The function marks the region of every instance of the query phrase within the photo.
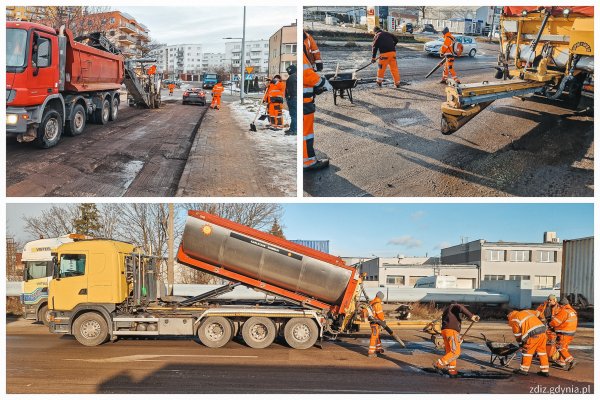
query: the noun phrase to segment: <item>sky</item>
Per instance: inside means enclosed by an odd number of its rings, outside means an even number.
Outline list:
[[[182,7],[157,7],[149,6],[143,7],[121,6],[114,8],[129,14],[150,29],[150,36],[153,40],[171,45],[176,44],[202,44],[204,52],[224,52],[224,37],[242,38],[243,14],[243,6],[215,7],[190,6]],[[269,7],[250,6],[246,8],[246,40],[268,40],[270,36],[283,26],[296,22],[297,14],[296,7],[286,6]]]
[[[303,204],[282,204],[284,233],[288,239],[330,240],[330,253],[338,256],[353,257],[439,256],[441,248],[462,243],[460,241],[484,239],[488,241],[541,242],[545,231],[556,231],[560,239],[574,239],[593,235],[593,205],[589,204],[382,204],[347,203]],[[16,237],[20,241],[30,240],[29,235],[23,232],[23,215],[39,216],[42,210],[49,208],[52,204],[7,204],[7,233]]]

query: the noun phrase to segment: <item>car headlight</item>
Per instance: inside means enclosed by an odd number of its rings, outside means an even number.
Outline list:
[[[6,124],[11,125],[16,125],[18,121],[18,115],[16,114],[7,114],[6,117]]]

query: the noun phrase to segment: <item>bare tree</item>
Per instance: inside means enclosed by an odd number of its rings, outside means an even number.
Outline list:
[[[39,217],[31,217],[25,216],[23,219],[25,223],[25,231],[30,234],[35,238],[47,238],[60,236],[74,232],[74,222],[78,215],[78,204],[56,204],[49,209],[43,211]]]
[[[418,10],[421,14],[421,21],[418,21],[421,23],[422,20],[425,19],[426,6],[418,6],[417,8]]]
[[[44,7],[38,7],[38,16],[39,22],[57,29],[63,25],[72,31],[75,37],[91,32],[103,32],[107,23],[97,16],[98,14],[110,11],[110,7],[104,6],[46,6]]]
[[[146,44],[141,47],[141,57],[145,57],[149,56],[152,51],[157,50],[166,46],[166,44],[165,43],[161,43],[155,40],[151,40],[150,42]]]

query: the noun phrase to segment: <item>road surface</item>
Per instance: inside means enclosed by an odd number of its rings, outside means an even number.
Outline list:
[[[430,366],[441,354],[432,344],[414,330],[399,330],[400,336],[409,340],[407,349],[400,349],[398,345],[384,337],[383,344],[386,351],[382,358],[370,359],[366,357],[368,342],[366,334],[358,338],[345,338],[337,342],[323,342],[323,349],[294,350],[278,342],[266,349],[252,349],[235,340],[221,349],[208,349],[192,339],[148,340],[126,339],[92,348],[81,346],[71,336],[51,335],[44,326],[23,320],[8,319],[6,342],[7,393],[194,393],[323,393],[327,394],[432,393],[529,393],[533,390],[554,390],[559,386],[567,389],[593,392],[593,329],[581,329],[575,344],[582,344],[574,353],[579,361],[577,368],[569,372],[551,369],[552,378],[541,378],[535,374],[525,377],[510,375],[508,369],[489,367],[489,352],[478,340],[466,344],[458,367],[463,371],[494,372],[508,375],[507,379],[471,379],[451,380],[439,375],[424,372],[421,368]],[[506,324],[494,324],[505,334],[511,334]],[[513,361],[510,367],[517,367],[519,362]],[[480,333],[472,329],[474,337]],[[531,371],[538,371],[534,364]]]
[[[552,103],[539,99],[524,101],[512,98],[497,101],[453,135],[445,136],[440,133],[441,103],[445,100],[444,85],[439,84],[441,69],[426,81],[424,77],[440,59],[425,55],[420,44],[399,44],[398,61],[403,86],[399,89],[393,88],[391,82],[379,89],[373,83],[377,67],[368,67],[356,75],[364,81],[354,89],[354,105],[346,99],[338,99],[338,105],[334,106],[331,92],[317,97],[315,120],[315,146],[318,156],[331,158],[331,166],[327,170],[304,173],[304,192],[311,196],[593,196],[593,118],[584,116],[573,116],[571,111],[560,103]],[[464,57],[457,59],[455,67],[462,82],[479,82],[493,79],[498,44],[479,43],[478,55],[474,58]],[[325,63],[324,72],[352,70],[367,64],[371,57],[369,47],[324,46],[321,50]],[[593,99],[585,97],[579,107],[593,106]]]

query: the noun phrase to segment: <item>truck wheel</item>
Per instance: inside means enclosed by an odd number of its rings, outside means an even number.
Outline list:
[[[110,113],[109,120],[113,121],[117,120],[118,114],[118,110],[120,102],[118,96],[119,95],[115,95],[112,100],[110,109]]]
[[[49,322],[50,312],[47,306],[48,305],[43,305],[38,311],[38,320],[44,324],[45,326],[49,326]]]
[[[221,317],[207,317],[198,329],[198,336],[201,342],[206,346],[212,348],[219,348],[225,346],[232,338],[233,331],[231,323],[227,318]]]
[[[307,349],[311,347],[316,343],[319,334],[319,330],[316,324],[312,319],[306,318],[291,318],[286,324],[284,330],[284,336],[289,346],[295,349]]]
[[[50,108],[45,111],[41,122],[37,130],[37,138],[35,143],[38,147],[45,148],[49,148],[55,146],[61,138],[63,127],[63,122],[61,114],[54,109]]]
[[[86,112],[84,108],[81,104],[76,104],[73,109],[69,123],[68,122],[66,133],[70,136],[75,136],[79,135],[84,131],[86,124]]]
[[[265,348],[271,345],[275,339],[276,335],[276,327],[271,319],[264,317],[251,317],[242,325],[242,337],[247,345],[253,348]]]
[[[74,321],[72,331],[78,342],[86,346],[97,346],[107,341],[109,337],[108,325],[104,317],[94,312],[89,312],[81,315]]]
[[[104,99],[102,102],[102,106],[98,108],[94,111],[94,119],[95,123],[102,125],[104,125],[108,123],[110,116],[110,103],[108,99]]]

